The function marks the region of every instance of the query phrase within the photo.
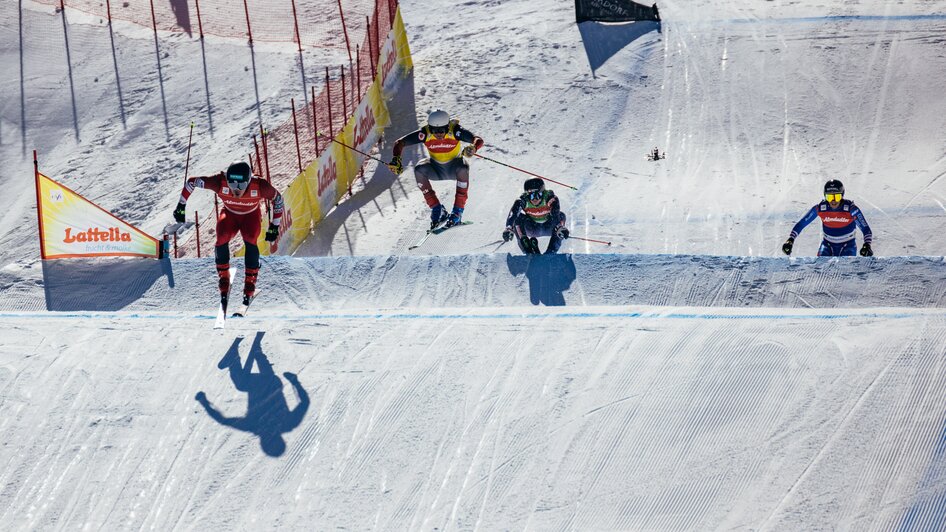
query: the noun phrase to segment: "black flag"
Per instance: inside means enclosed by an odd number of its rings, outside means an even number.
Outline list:
[[[643,20],[660,21],[656,4],[650,7],[636,3],[630,0],[575,0],[576,18],[578,23],[586,21],[617,22],[622,22]]]

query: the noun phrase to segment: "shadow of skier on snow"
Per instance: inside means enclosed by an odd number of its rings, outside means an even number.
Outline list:
[[[548,306],[566,306],[564,291],[568,289],[577,277],[576,269],[571,254],[537,255],[516,255],[508,254],[507,259],[507,265],[511,274],[517,276],[524,273],[529,282],[531,304],[537,305],[542,304]]]
[[[260,446],[267,455],[274,457],[282,456],[286,449],[286,443],[282,436],[299,426],[306,413],[310,403],[308,395],[294,374],[286,372],[282,374],[295,389],[300,402],[294,409],[290,410],[283,392],[283,383],[274,373],[272,366],[262,351],[260,344],[264,333],[258,331],[244,365],[240,363],[239,345],[243,338],[236,338],[233,343],[218,365],[219,369],[228,369],[232,381],[237,390],[247,393],[247,409],[244,417],[228,417],[213,407],[202,391],[197,393],[195,398],[204,408],[209,416],[220,424],[257,435],[260,439]],[[256,373],[252,372],[254,360],[258,369]]]

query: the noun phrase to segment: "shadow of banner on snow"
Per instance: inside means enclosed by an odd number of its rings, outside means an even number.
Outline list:
[[[570,287],[577,277],[576,268],[571,254],[537,255],[515,255],[509,254],[507,258],[507,263],[510,273],[515,276],[524,274],[529,282],[531,304],[537,305],[542,304],[548,306],[562,306],[566,305],[564,294]]]
[[[282,374],[296,391],[299,401],[296,407],[290,411],[284,394],[282,381],[274,372],[271,364],[263,352],[260,343],[265,332],[257,332],[244,364],[240,362],[239,345],[243,338],[236,338],[217,366],[221,369],[228,369],[230,377],[236,389],[247,394],[247,407],[245,415],[241,417],[227,417],[213,406],[202,391],[197,393],[195,398],[213,420],[223,425],[259,436],[261,449],[269,456],[278,457],[286,451],[286,443],[282,435],[291,431],[300,425],[308,409],[310,402],[308,395],[294,374],[286,372]],[[253,373],[254,362],[258,371]]]
[[[161,277],[166,276],[170,287],[174,287],[173,271],[170,260],[136,259],[103,259],[71,260],[46,260],[42,261],[46,307],[48,311],[118,311],[139,300]]]
[[[627,23],[606,23],[590,21],[578,24],[585,50],[593,73],[619,51],[635,40],[653,31],[660,31],[660,23],[655,21],[639,21]]]

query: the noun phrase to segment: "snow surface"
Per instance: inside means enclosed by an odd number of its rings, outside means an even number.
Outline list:
[[[248,317],[213,332],[214,292],[211,261],[38,261],[31,152],[37,148],[44,172],[154,234],[167,222],[180,188],[190,121],[196,122],[190,174],[211,173],[245,150],[255,126],[285,119],[289,101],[344,53],[335,49],[306,50],[304,81],[293,44],[249,47],[243,41],[161,34],[159,74],[151,30],[116,23],[114,56],[106,24],[67,9],[68,58],[61,17],[51,8],[20,0],[0,3],[0,181],[5,198],[0,227],[0,516],[8,529],[665,529],[942,529],[946,518],[946,233],[946,98],[946,2],[815,1],[660,2],[663,24],[575,24],[572,3],[535,0],[461,2],[404,0],[402,7],[415,62],[414,77],[403,83],[381,153],[437,106],[445,108],[488,142],[484,155],[576,186],[575,192],[556,185],[574,235],[614,242],[610,247],[570,239],[559,256],[527,258],[496,240],[525,175],[484,160],[475,160],[466,225],[407,250],[423,233],[427,212],[410,170],[399,176],[369,165],[367,184],[330,214],[295,256],[266,258],[260,278],[262,291]],[[840,178],[874,229],[876,258],[814,259],[820,235],[814,224],[796,242],[796,259],[781,256],[780,244],[829,178]],[[210,195],[197,194],[189,206],[209,213]],[[656,145],[669,156],[658,163],[644,157]],[[434,184],[448,206],[451,184]],[[342,2],[356,12],[369,2]]]

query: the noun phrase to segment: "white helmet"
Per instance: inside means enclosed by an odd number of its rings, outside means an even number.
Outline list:
[[[436,128],[444,128],[448,126],[450,122],[450,117],[447,112],[439,109],[432,111],[428,116],[427,121],[428,126]]]

